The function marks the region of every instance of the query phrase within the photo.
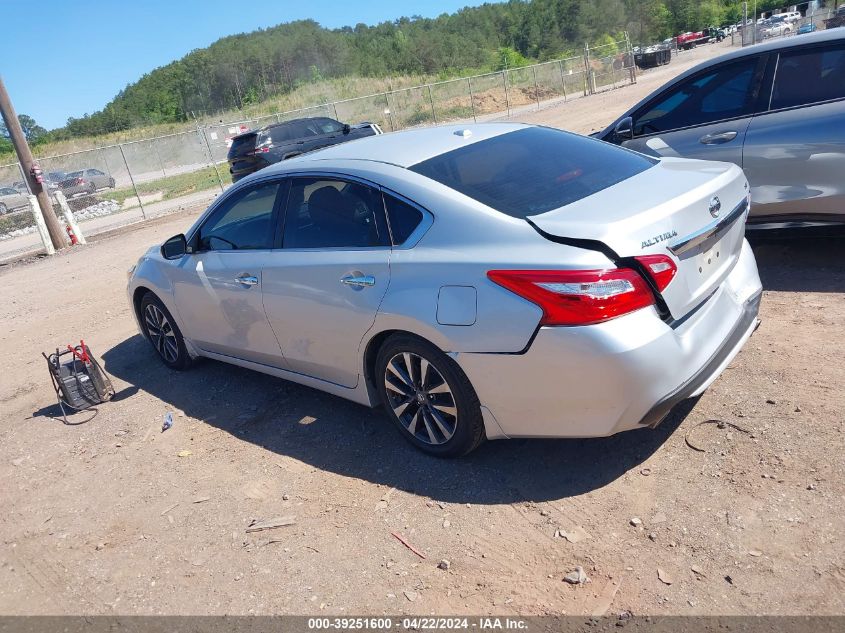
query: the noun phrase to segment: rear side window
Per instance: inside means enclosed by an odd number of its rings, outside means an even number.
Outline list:
[[[770,109],[776,109],[811,104],[845,97],[845,44],[839,42],[837,45],[823,48],[807,49],[781,54],[778,63],[772,94]]]
[[[755,77],[758,59],[755,57],[722,66],[709,73],[689,79],[669,91],[656,103],[634,117],[634,132],[636,136],[647,135],[692,126],[705,124],[725,119],[751,114],[753,109]]]
[[[384,198],[391,232],[393,245],[401,245],[407,240],[423,219],[423,213],[411,205],[385,193]]]
[[[229,156],[242,156],[255,149],[256,133],[251,133],[242,135],[233,139],[229,152]]]
[[[411,170],[445,185],[507,215],[519,218],[540,214],[575,202],[642,172],[657,163],[654,159],[599,141],[578,135],[548,128],[530,127],[481,141],[437,156],[412,166]]]

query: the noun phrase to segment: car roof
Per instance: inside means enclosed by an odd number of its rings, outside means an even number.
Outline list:
[[[361,160],[386,163],[405,168],[431,158],[464,146],[531,126],[518,123],[483,123],[479,124],[447,125],[413,129],[371,136],[317,150],[276,164],[278,171],[286,171],[287,165],[300,169],[308,165],[318,168],[320,162],[332,160]],[[265,172],[274,168],[271,166],[261,171]]]

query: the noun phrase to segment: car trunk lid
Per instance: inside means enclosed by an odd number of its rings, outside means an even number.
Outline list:
[[[676,277],[660,294],[672,317],[680,319],[712,294],[727,276],[740,256],[748,207],[748,184],[740,168],[732,164],[665,158],[654,166],[622,182],[558,209],[526,218],[546,238],[603,252],[620,267],[634,267],[647,272],[634,258],[645,255],[669,255],[677,265]],[[636,198],[631,197],[632,190],[638,193]]]

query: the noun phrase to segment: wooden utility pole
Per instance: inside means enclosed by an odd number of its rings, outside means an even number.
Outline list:
[[[32,167],[34,160],[15,111],[1,77],[0,78],[0,112],[4,121],[19,160],[21,164],[31,192],[36,196],[53,245],[57,251],[67,246],[65,234],[53,210],[48,193],[44,189],[41,183],[37,182],[32,174]]]

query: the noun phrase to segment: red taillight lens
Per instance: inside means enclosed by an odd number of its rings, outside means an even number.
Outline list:
[[[75,184],[77,185],[81,185],[85,184],[85,182],[83,178],[77,178]]]
[[[677,267],[674,261],[669,257],[665,255],[647,255],[634,258],[644,266],[656,284],[659,291],[661,292],[667,287],[674,277],[677,271]]]
[[[644,279],[633,269],[620,268],[604,270],[494,270],[487,273],[489,279],[541,307],[544,313],[540,325],[585,325],[602,322],[654,304],[654,298]]]

